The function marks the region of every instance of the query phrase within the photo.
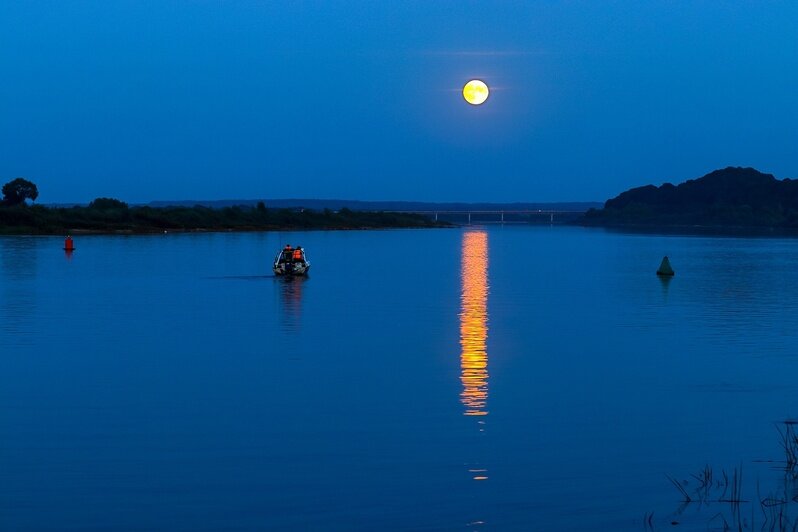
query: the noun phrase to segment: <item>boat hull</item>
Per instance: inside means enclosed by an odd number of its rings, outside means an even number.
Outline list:
[[[307,275],[311,264],[307,262],[302,263],[298,262],[299,263],[275,263],[273,266],[273,271],[276,276],[302,276]]]

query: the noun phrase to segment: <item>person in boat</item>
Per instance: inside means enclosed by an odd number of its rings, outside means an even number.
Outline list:
[[[290,244],[286,244],[283,250],[281,257],[281,262],[290,262],[292,258],[293,249]]]
[[[294,262],[303,262],[303,254],[301,246],[297,246],[293,253],[293,258]]]

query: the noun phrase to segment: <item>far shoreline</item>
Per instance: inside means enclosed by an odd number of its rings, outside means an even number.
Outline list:
[[[376,211],[355,211],[345,208],[335,211],[328,209],[321,211],[306,209],[269,209],[261,202],[255,207],[235,206],[216,209],[199,206],[187,207],[131,207],[117,199],[99,198],[86,207],[77,206],[68,208],[21,204],[13,205],[0,205],[0,235],[33,235],[54,236],[100,234],[126,235],[139,234],[231,232],[254,232],[314,230],[350,230],[416,228],[439,228],[452,226],[449,222],[433,220],[428,217],[415,213]]]
[[[215,228],[176,228],[162,229],[158,228],[144,229],[78,229],[52,232],[40,231],[8,231],[6,227],[0,227],[0,237],[25,237],[88,236],[138,236],[174,234],[248,233],[295,232],[318,231],[356,231],[397,230],[408,229],[412,230],[435,229],[449,229],[461,227],[453,224],[439,224],[426,226],[391,226],[327,227],[289,227]]]

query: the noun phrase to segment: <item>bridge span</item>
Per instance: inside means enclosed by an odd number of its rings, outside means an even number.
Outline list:
[[[587,211],[567,210],[402,210],[386,211],[387,212],[414,214],[420,214],[432,218],[436,221],[448,221],[454,223],[464,223],[470,226],[474,223],[483,224],[504,224],[513,223],[517,224],[542,223],[564,223],[575,220],[582,216]]]

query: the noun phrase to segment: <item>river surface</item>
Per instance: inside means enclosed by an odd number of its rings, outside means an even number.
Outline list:
[[[779,422],[798,418],[798,239],[632,235],[572,227],[494,226],[457,229],[78,237],[74,254],[66,256],[59,237],[0,237],[0,530],[620,530],[723,528],[723,522],[764,525],[767,513],[757,501],[772,496],[793,520],[798,515],[795,482],[784,472]],[[726,486],[721,473],[742,473],[740,505],[724,502],[718,493],[687,505],[667,474],[692,494],[706,465],[713,471],[712,490]],[[276,251],[286,243],[304,246],[313,265],[309,279],[274,279],[269,268]],[[653,274],[666,253],[677,275],[666,283]]]

